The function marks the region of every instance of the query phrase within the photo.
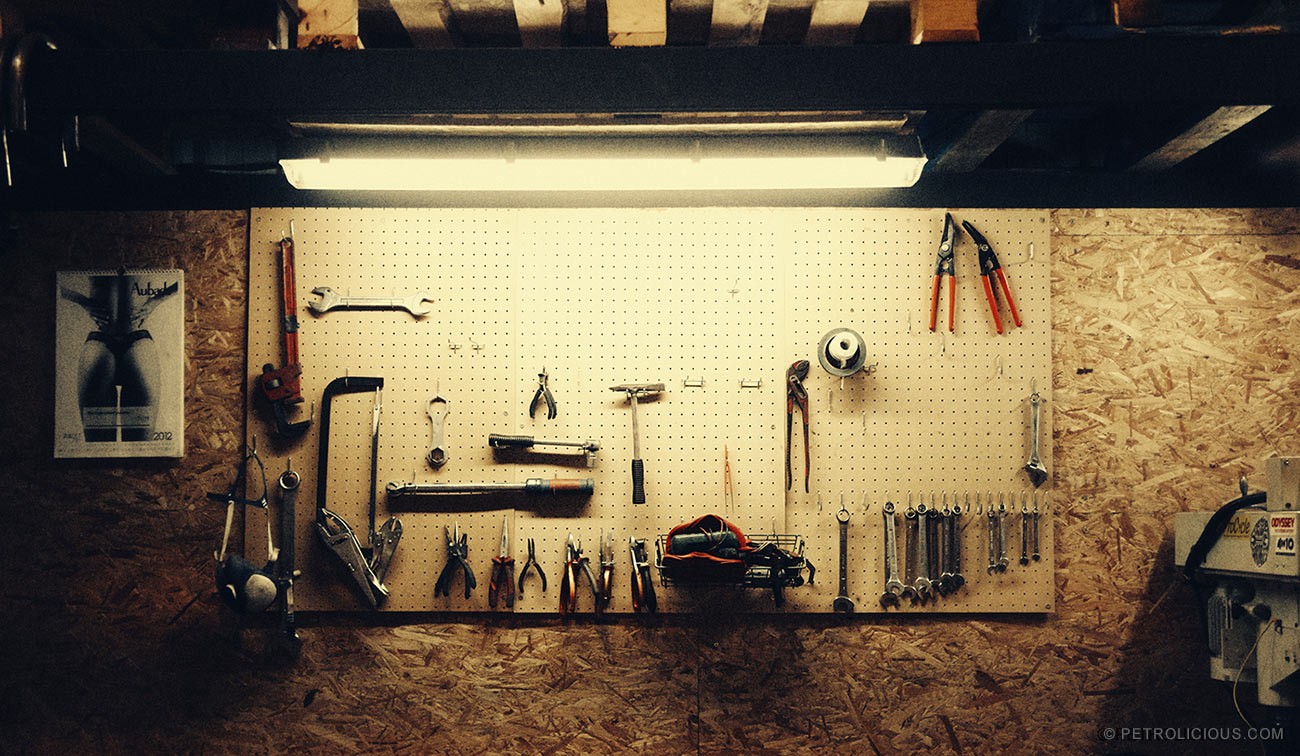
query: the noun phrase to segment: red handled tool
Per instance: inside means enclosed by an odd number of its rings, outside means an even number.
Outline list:
[[[503,519],[503,524],[499,555],[492,559],[493,565],[489,583],[489,607],[495,609],[499,601],[508,609],[513,609],[515,600],[515,592],[514,573],[515,561],[510,555],[510,545],[508,537],[508,520]]]
[[[298,328],[296,313],[296,290],[293,230],[291,223],[290,232],[277,243],[280,251],[283,318],[282,322],[285,348],[285,365],[277,369],[271,364],[264,364],[263,371],[258,380],[260,390],[272,408],[278,433],[285,438],[295,438],[304,434],[311,426],[313,417],[295,423],[289,422],[289,405],[303,403],[300,381],[302,370],[299,359]]]
[[[979,266],[986,296],[989,302],[997,333],[1004,333],[1004,328],[999,313],[997,298],[997,286],[990,279],[991,274],[996,274],[996,283],[1000,285],[1013,321],[1018,328],[1023,325],[998,258],[986,238],[968,221],[962,221],[962,226],[977,246]]]
[[[935,332],[941,287],[941,278],[946,275],[949,279],[948,292],[948,330],[953,333],[955,325],[955,300],[956,296],[955,259],[955,243],[959,231],[950,214],[945,212],[944,228],[938,251],[930,306],[929,329]]]

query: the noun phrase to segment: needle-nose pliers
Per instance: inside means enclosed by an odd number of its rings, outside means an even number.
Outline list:
[[[798,408],[802,415],[805,464],[805,493],[809,490],[810,453],[809,444],[808,393],[802,382],[808,376],[810,364],[808,360],[799,360],[792,364],[786,373],[787,391],[787,434],[786,467],[787,491],[792,488],[793,480],[791,464],[791,446],[794,409]]]

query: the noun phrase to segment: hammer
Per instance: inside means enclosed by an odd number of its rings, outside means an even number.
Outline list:
[[[665,386],[662,382],[652,384],[627,384],[611,387],[611,391],[625,392],[631,403],[632,410],[633,454],[632,464],[633,504],[644,504],[646,500],[644,489],[644,464],[640,456],[639,433],[637,418],[637,407],[639,398],[653,398],[665,391]]]

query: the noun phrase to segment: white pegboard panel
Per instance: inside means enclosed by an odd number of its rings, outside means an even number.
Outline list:
[[[296,230],[304,396],[319,398],[326,382],[343,374],[384,376],[379,469],[380,520],[387,514],[382,488],[388,481],[520,482],[530,477],[593,477],[597,493],[587,501],[427,500],[400,515],[406,531],[389,575],[389,610],[486,610],[486,581],[504,517],[509,518],[514,556],[522,568],[529,536],[551,584],[545,596],[531,578],[516,611],[555,612],[566,534],[575,533],[595,567],[602,528],[614,530],[617,592],[611,611],[628,611],[628,537],[653,537],[698,514],[723,511],[723,448],[728,448],[736,495],[732,519],[747,532],[802,532],[819,571],[817,585],[787,591],[787,611],[827,612],[835,592],[835,510],[843,493],[852,510],[850,591],[861,610],[873,609],[880,589],[880,501],[905,491],[1013,489],[1027,454],[1024,403],[1034,378],[1045,398],[1050,392],[1050,321],[1047,214],[1036,211],[953,211],[985,232],[1002,260],[1026,324],[1000,337],[993,334],[969,239],[958,242],[958,326],[956,336],[930,334],[925,321],[942,211],[706,208],[651,210],[254,209],[250,232],[249,371],[281,361],[276,243],[292,219]],[[305,479],[298,510],[298,605],[305,610],[360,608],[312,532],[317,428],[300,441],[263,452],[274,471],[290,456]],[[371,396],[337,397],[331,430],[330,503],[365,538]],[[1044,517],[1044,562],[1024,573],[972,578],[966,594],[936,607],[956,611],[1045,611],[1051,608],[1051,530]],[[784,493],[784,371],[797,358],[811,359],[812,494]],[[323,284],[353,295],[431,294],[434,312],[420,320],[400,312],[332,312],[315,318],[305,309],[310,290]],[[864,335],[876,373],[837,381],[821,370],[814,353],[821,334],[835,326],[851,326]],[[496,458],[486,444],[490,432],[602,443],[594,470],[583,466],[581,455]],[[631,416],[625,398],[608,387],[625,382],[664,382],[668,392],[639,410],[648,505],[630,504]],[[444,526],[459,522],[481,587],[466,602],[458,579],[449,598],[433,598],[433,584],[446,558]],[[437,392],[448,400],[447,465],[436,472],[423,462],[429,442],[428,400]],[[526,407],[544,367],[559,406],[558,418],[529,417]],[[661,611],[690,611],[696,593],[660,587]],[[967,519],[967,574],[980,568],[983,531]],[[265,439],[271,427],[255,403],[250,426]],[[1044,410],[1043,457],[1050,460],[1050,402]],[[801,479],[801,448],[796,440],[795,480]],[[745,603],[756,610],[772,609],[761,597]],[[580,611],[592,604],[582,582]],[[250,527],[249,548],[258,548],[259,533]]]

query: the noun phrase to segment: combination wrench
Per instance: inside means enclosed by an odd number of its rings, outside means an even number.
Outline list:
[[[1002,494],[999,494],[999,500],[997,514],[997,533],[998,537],[997,550],[997,563],[996,568],[998,572],[1006,572],[1009,564],[1009,559],[1006,549],[1006,528],[1007,508]]]
[[[986,530],[987,540],[987,553],[988,559],[987,572],[991,574],[997,571],[998,556],[997,537],[997,517],[993,502],[992,494],[990,493],[988,499],[988,504],[986,508],[987,526]]]
[[[881,608],[898,607],[905,588],[898,575],[897,543],[895,525],[895,504],[891,501],[886,501],[883,509],[884,531],[885,587],[880,599]]]
[[[1032,560],[1036,562],[1041,560],[1040,549],[1039,531],[1040,513],[1037,492],[1035,492],[1033,498],[1032,523],[1031,533],[1032,541]]]
[[[440,395],[436,395],[428,401],[427,414],[431,421],[431,439],[430,448],[425,458],[430,467],[438,469],[445,465],[449,459],[445,449],[444,434],[445,419],[449,413],[449,402]]]
[[[426,317],[431,311],[431,307],[427,304],[434,301],[432,297],[422,292],[406,297],[362,297],[340,296],[329,286],[321,286],[313,289],[311,293],[318,298],[307,303],[309,310],[314,314],[319,315],[335,309],[366,310],[404,310],[417,318]]]
[[[904,521],[906,538],[905,569],[903,576],[904,587],[899,597],[911,599],[915,604],[916,596],[915,584],[917,563],[918,517],[917,511],[912,502],[912,497],[909,493],[908,506],[904,514]]]
[[[843,613],[852,613],[854,609],[854,603],[847,593],[848,535],[848,526],[850,514],[842,504],[836,516],[839,527],[839,595],[833,600],[833,611]]]
[[[1027,566],[1030,560],[1029,553],[1030,530],[1031,526],[1030,513],[1028,507],[1026,494],[1022,491],[1020,517],[1021,523],[1021,549],[1019,561],[1022,566]]]
[[[930,578],[930,558],[928,538],[928,531],[929,509],[923,501],[916,507],[916,516],[919,524],[916,530],[916,553],[917,575],[913,586],[915,594],[914,602],[923,604],[927,602],[931,596],[932,582]]]
[[[952,517],[949,528],[949,538],[951,566],[950,591],[954,592],[964,586],[965,581],[962,572],[962,524],[963,508],[960,503],[956,502],[954,493],[954,504],[952,508]],[[969,497],[967,493],[967,509],[969,509]]]
[[[947,596],[955,590],[953,582],[953,562],[952,553],[953,531],[953,514],[945,493],[943,497],[943,508],[937,517],[937,540],[939,556],[939,577],[935,584],[935,588],[941,596]]]

